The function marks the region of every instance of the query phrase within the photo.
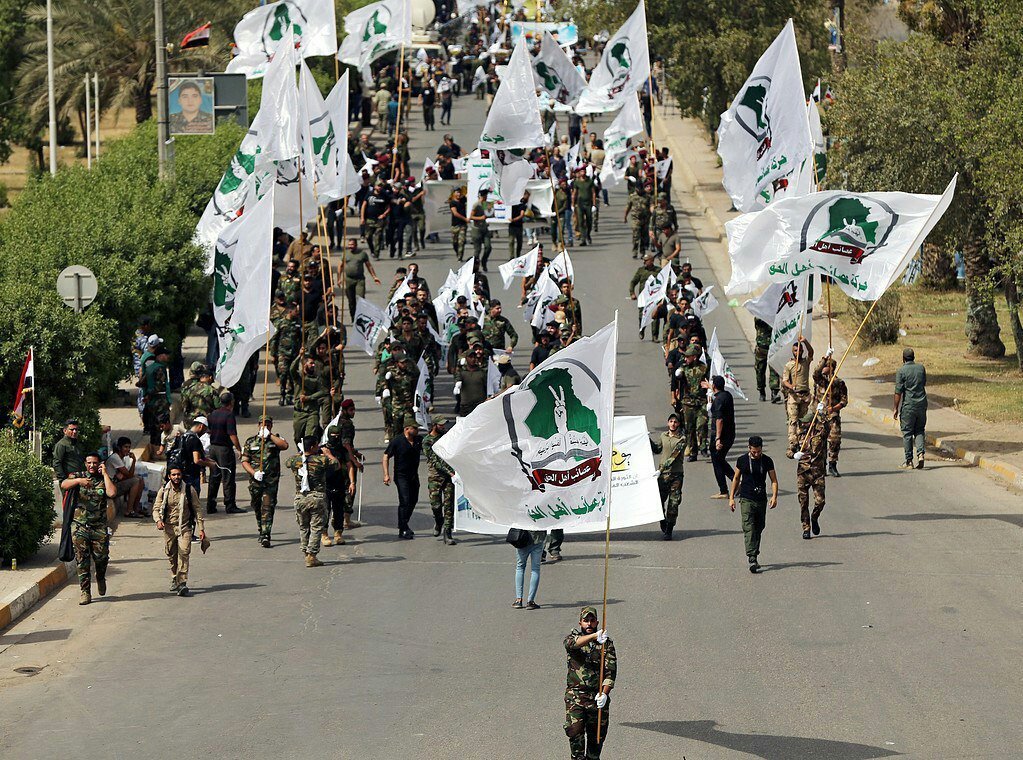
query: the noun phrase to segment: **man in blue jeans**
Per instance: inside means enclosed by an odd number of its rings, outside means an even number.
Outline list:
[[[893,417],[899,421],[904,442],[904,450],[905,460],[902,469],[910,469],[914,467],[914,444],[917,458],[915,469],[923,469],[924,465],[925,430],[927,406],[926,381],[926,373],[923,365],[916,363],[913,349],[905,348],[903,352],[903,364],[896,372]]]
[[[516,596],[512,607],[519,609],[525,607],[529,609],[536,609],[540,607],[535,601],[539,583],[541,558],[547,536],[546,531],[529,531],[533,543],[523,548],[516,547],[517,556],[515,581],[516,585]],[[528,559],[530,566],[530,580],[528,594],[525,598],[527,604],[523,605],[524,597],[523,598],[525,567]]]

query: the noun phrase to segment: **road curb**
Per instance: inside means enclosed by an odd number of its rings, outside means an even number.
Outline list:
[[[30,611],[35,604],[62,588],[67,581],[76,575],[77,567],[75,561],[65,562],[58,561],[43,577],[22,590],[17,591],[0,601],[0,631],[2,631]],[[113,533],[118,526],[119,521],[116,509],[111,500],[107,508],[107,523]],[[62,526],[58,521],[55,526],[58,536]]]
[[[982,469],[1004,480],[1012,487],[1023,490],[1023,470],[1007,463],[958,446],[956,441],[925,434],[926,442],[951,457]],[[667,136],[666,141],[670,143],[674,154],[673,165],[680,170],[687,190],[693,194],[705,217],[718,235],[718,242],[726,243],[727,237],[724,225],[716,212],[709,203],[700,186],[700,181],[674,138]],[[846,408],[879,427],[900,431],[899,423],[888,413],[876,409],[861,401],[855,400]],[[660,122],[661,132],[665,134],[663,117],[655,115],[655,121]],[[752,348],[752,339],[747,335]]]

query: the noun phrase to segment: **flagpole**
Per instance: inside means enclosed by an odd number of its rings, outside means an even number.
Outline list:
[[[602,615],[601,630],[606,630],[607,597],[609,569],[609,554],[611,519],[612,490],[610,481],[611,475],[609,472],[605,540],[603,590]],[[614,446],[615,390],[617,367],[618,309],[615,309],[615,351],[613,357],[611,400],[611,443],[612,451]],[[604,675],[606,650],[606,642],[601,647],[598,687],[598,693],[602,687]],[[597,742],[599,746],[601,739],[601,724],[602,708],[598,708],[597,733]]]
[[[399,70],[398,93],[398,105],[392,151],[392,162],[391,179],[393,180],[397,174],[397,137],[400,132],[400,128],[402,111],[402,102],[404,67],[405,44],[403,40],[400,50]]]
[[[650,127],[650,139],[651,151],[653,155],[654,167],[654,202],[656,203],[658,192],[658,187],[659,173],[657,165],[657,161],[656,146],[653,134],[653,116],[654,110],[652,82],[648,76],[647,86],[650,110],[651,114]]]
[[[87,157],[87,168],[92,169],[92,138],[91,121],[92,117],[91,100],[91,84],[89,75],[85,75],[84,79],[85,89],[85,107],[86,111],[85,116],[85,138]]]

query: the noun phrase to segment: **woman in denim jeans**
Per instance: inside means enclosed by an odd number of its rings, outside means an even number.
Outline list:
[[[525,548],[516,548],[517,556],[515,581],[516,585],[516,597],[512,607],[520,609],[524,606],[529,609],[536,609],[540,606],[535,602],[540,576],[541,557],[546,540],[546,531],[529,531],[533,542]],[[530,562],[530,583],[525,605],[523,605],[523,595],[525,568],[528,558]]]

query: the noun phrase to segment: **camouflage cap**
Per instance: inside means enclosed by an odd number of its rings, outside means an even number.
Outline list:
[[[701,356],[702,351],[698,346],[694,345],[690,345],[686,350],[684,354],[687,357],[697,357]]]
[[[204,368],[204,364],[198,361],[194,361],[190,366],[190,372],[197,374]]]
[[[432,419],[433,425],[442,427],[448,425],[448,419],[443,416],[437,416]]]
[[[806,424],[811,423],[814,419],[815,415],[815,411],[811,409],[806,414],[799,418],[799,422]]]
[[[414,415],[405,415],[403,423],[403,427],[414,427],[418,428],[419,424]]]
[[[258,420],[260,424],[267,423],[273,424],[273,420],[272,416],[268,415],[269,414],[265,414],[260,416]]]
[[[483,343],[481,338],[478,334],[474,333],[469,335],[467,339],[468,345],[472,346],[477,345]]]
[[[597,618],[597,611],[595,607],[591,606],[585,606],[581,609],[580,616],[580,620],[584,619],[591,615],[595,618]]]

